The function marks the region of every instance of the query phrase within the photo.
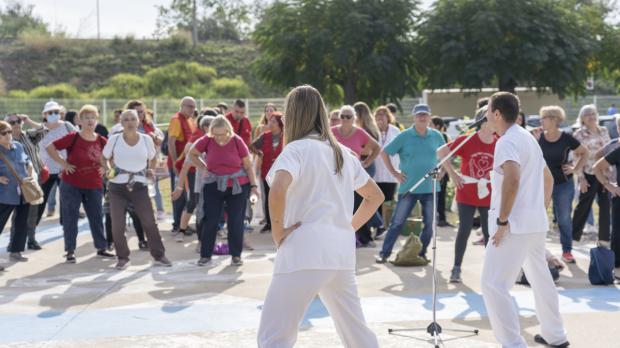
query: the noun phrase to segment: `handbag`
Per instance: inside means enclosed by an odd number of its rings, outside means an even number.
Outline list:
[[[49,179],[50,175],[49,169],[47,166],[43,164],[40,169],[39,176],[39,181],[42,185],[43,184]]]
[[[25,201],[30,204],[33,205],[41,204],[43,202],[44,194],[42,190],[37,181],[33,180],[25,180],[21,179],[13,167],[3,154],[0,151],[0,158],[7,166],[9,170],[12,174],[17,179],[21,193],[23,196]]]
[[[613,275],[615,255],[613,251],[605,247],[600,246],[590,249],[590,263],[588,271],[588,276],[589,280],[592,285],[611,285],[614,283],[614,279]]]

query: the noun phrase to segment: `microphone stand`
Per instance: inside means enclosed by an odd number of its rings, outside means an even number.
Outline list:
[[[388,329],[388,333],[392,334],[396,332],[415,331],[425,331],[430,334],[435,348],[439,348],[443,342],[440,335],[443,331],[471,333],[478,336],[479,329],[470,330],[456,329],[444,329],[437,323],[436,316],[437,289],[436,266],[437,247],[436,249],[437,234],[436,232],[437,226],[437,178],[442,164],[451,159],[452,156],[474,136],[477,132],[474,132],[452,150],[449,154],[439,161],[437,165],[421,178],[405,195],[410,194],[426,180],[431,177],[433,182],[432,188],[433,198],[433,218],[432,231],[433,235],[432,246],[432,322],[426,327],[403,329]],[[464,133],[475,128],[486,120],[485,116],[467,128]]]

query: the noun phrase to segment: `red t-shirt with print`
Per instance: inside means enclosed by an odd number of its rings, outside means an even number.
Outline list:
[[[493,143],[489,144],[483,143],[478,134],[476,134],[456,152],[455,156],[461,156],[461,174],[475,179],[483,178],[490,180],[490,171],[492,171],[494,150],[497,139],[495,136]],[[463,188],[456,191],[456,198],[457,202],[471,206],[486,207],[490,207],[491,189],[490,181],[487,186],[490,194],[483,198],[479,198],[477,184],[473,183],[469,184],[464,184]],[[468,135],[463,135],[458,137],[447,145],[451,151],[466,139]]]
[[[66,149],[68,154],[67,162],[75,166],[75,171],[70,174],[63,171],[60,178],[65,182],[81,189],[102,189],[102,177],[98,171],[101,166],[102,150],[107,142],[106,138],[98,135],[96,140],[92,141],[88,141],[83,138],[76,132],[72,132],[53,142],[53,144],[57,150],[61,150]]]
[[[243,158],[248,156],[249,152],[248,148],[240,136],[234,135],[228,143],[222,146],[217,143],[213,138],[206,136],[197,141],[194,146],[197,151],[206,153],[206,163],[208,171],[216,175],[228,175],[236,173],[243,168]],[[238,178],[241,185],[249,183],[249,179],[246,175]],[[229,179],[228,186],[232,188],[232,180]]]

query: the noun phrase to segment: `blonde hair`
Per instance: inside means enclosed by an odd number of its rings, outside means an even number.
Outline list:
[[[0,132],[7,131],[7,130],[11,131],[12,128],[11,127],[9,123],[5,121],[0,121]]]
[[[566,118],[565,112],[562,107],[556,105],[553,105],[549,106],[542,106],[539,112],[539,115],[541,119],[547,117],[553,118],[555,120],[558,125],[567,119]]]
[[[375,109],[374,113],[375,123],[377,114],[381,112],[385,113],[388,119],[388,123],[390,124],[394,124],[396,121],[395,117],[394,116],[391,112],[390,109],[386,106],[380,106]]]
[[[234,135],[234,130],[231,124],[226,117],[222,115],[217,115],[211,122],[209,128],[209,133],[212,133],[213,128],[226,128],[230,136]]]
[[[89,104],[85,104],[87,105],[82,106],[78,113],[78,117],[82,118],[81,117],[86,114],[95,114],[96,117],[99,118],[99,114],[98,109],[95,105]]]
[[[379,129],[369,107],[366,103],[362,102],[358,102],[353,105],[355,111],[357,115],[357,121],[360,127],[370,134],[375,140],[379,140]]]
[[[341,176],[344,163],[344,158],[342,150],[331,130],[326,108],[320,93],[313,87],[309,85],[302,85],[291,90],[286,97],[285,108],[286,121],[284,125],[284,136],[285,144],[301,139],[313,132],[318,132],[318,140],[327,141],[332,149],[335,161],[335,173]]]

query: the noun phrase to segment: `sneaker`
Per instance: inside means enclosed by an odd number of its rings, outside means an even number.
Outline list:
[[[570,345],[568,341],[558,345],[554,345],[547,343],[547,342],[540,334],[536,334],[534,337],[534,341],[537,343],[541,344],[554,348],[568,348]]]
[[[562,260],[566,263],[576,263],[576,262],[571,252],[564,252],[562,255]]]
[[[587,234],[591,234],[598,233],[598,230],[596,226],[589,224],[586,223],[586,224],[583,231]]]
[[[161,257],[155,260],[154,263],[155,266],[167,267],[171,267],[172,265],[172,264],[165,256],[161,256]]]
[[[13,261],[20,262],[24,262],[28,261],[28,258],[24,257],[21,253],[22,252],[11,252],[9,255],[9,259]]]
[[[202,257],[197,261],[197,265],[202,267],[207,265],[211,262],[211,258],[209,257]]]
[[[473,242],[471,243],[474,245],[484,245],[482,246],[486,245],[486,240],[483,235],[480,239]]]
[[[66,259],[66,263],[75,264],[76,262],[76,258],[73,252],[69,252],[65,255]]]
[[[30,250],[41,250],[42,248],[39,243],[35,240],[34,241],[28,242],[27,247]]]
[[[366,245],[365,243],[364,247],[372,248],[375,248],[376,247],[376,243],[375,242],[371,240],[372,241],[369,241]]]
[[[178,234],[177,232],[175,239],[177,243],[183,243],[184,239],[184,233],[180,232]]]
[[[269,224],[265,224],[267,225],[264,225],[262,229],[261,228],[260,233],[266,233],[271,231],[271,226]]]
[[[148,245],[147,241],[139,241],[138,247],[139,245],[139,250],[148,250]]]
[[[444,220],[440,221],[438,221],[437,224],[438,227],[454,227],[454,225],[453,225],[448,222]]]
[[[195,231],[195,230],[188,226],[183,233],[183,234],[187,236],[191,236]]]
[[[124,259],[119,259],[117,262],[116,266],[115,264],[115,269],[119,270],[123,270],[127,268],[129,261],[130,260]]]
[[[156,216],[156,220],[160,221],[165,219],[166,217],[166,212],[164,211],[157,211]]]
[[[387,262],[388,258],[380,255],[375,258],[375,262],[378,264],[385,264]]]
[[[97,251],[97,256],[101,258],[113,258],[117,257],[115,255],[108,252],[107,251],[106,249],[102,249]]]
[[[376,233],[374,239],[375,240],[379,240],[383,239],[384,235],[384,234],[386,231],[386,229],[382,227],[378,227],[380,228],[377,228]]]
[[[111,252],[112,251],[114,250],[114,246],[113,242],[109,242],[107,246],[107,250]]]
[[[51,217],[55,215],[55,209],[51,209],[53,210],[48,210],[46,216],[47,217]]]
[[[461,268],[458,266],[454,266],[451,272],[451,274],[449,282],[452,283],[460,283],[462,282],[461,275]]]
[[[231,266],[239,266],[243,265],[243,262],[240,257],[232,257],[231,262]]]
[[[4,270],[6,269],[2,266],[0,266],[0,272],[6,271]]]

